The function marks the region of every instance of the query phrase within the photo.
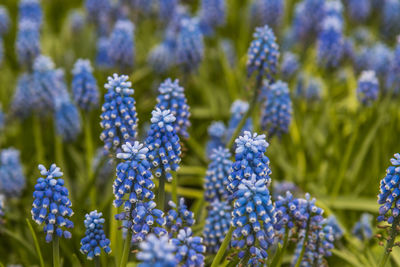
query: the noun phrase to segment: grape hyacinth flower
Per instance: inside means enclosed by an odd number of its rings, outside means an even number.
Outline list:
[[[25,187],[26,181],[25,176],[23,173],[22,165],[20,161],[20,153],[18,150],[11,148],[7,149],[3,149],[0,153],[0,194],[4,194],[7,197],[19,197]]]
[[[392,62],[393,54],[393,53],[390,48],[386,45],[382,43],[378,43],[371,48],[370,48],[365,56],[367,56],[367,61],[369,69],[371,69],[375,71],[377,76],[380,78],[384,78],[390,70],[390,66]]]
[[[46,234],[46,242],[51,242],[55,236],[60,237],[64,236],[67,239],[71,238],[71,234],[67,229],[73,228],[73,222],[67,218],[73,216],[73,212],[71,208],[72,204],[68,197],[69,193],[67,188],[63,186],[65,181],[61,178],[63,174],[55,164],[51,164],[49,171],[43,165],[39,165],[40,172],[43,177],[38,178],[33,195],[34,199],[31,212],[32,214],[32,218],[36,223],[40,225],[44,223],[44,227],[43,229]]]
[[[85,237],[81,239],[81,246],[80,250],[82,253],[87,255],[87,259],[91,260],[95,257],[99,257],[101,253],[102,248],[107,254],[111,254],[110,240],[106,238],[105,231],[104,233],[103,226],[105,220],[102,216],[102,213],[96,210],[85,215],[84,224],[86,228]]]
[[[125,227],[132,230],[133,234],[132,238],[132,242],[138,242],[144,240],[148,234],[153,233],[159,236],[166,235],[167,231],[164,229],[166,222],[163,211],[156,209],[155,210],[156,204],[154,201],[143,202],[145,201],[138,201],[132,210],[127,209],[123,212],[119,214],[115,215],[116,220],[126,221]]]
[[[374,71],[370,70],[366,71],[362,71],[360,78],[358,79],[357,96],[360,102],[364,105],[368,106],[372,104],[378,97],[379,91],[379,83]]]
[[[280,231],[286,228],[285,232],[289,235],[289,231],[296,232],[296,230],[305,228],[303,214],[302,214],[304,203],[303,199],[294,198],[290,191],[286,191],[285,195],[281,197],[281,195],[277,197],[277,201],[275,202],[277,223],[275,225],[276,230]]]
[[[43,12],[40,4],[40,0],[21,0],[19,3],[19,20],[21,21],[26,19],[31,21],[32,23],[36,24],[37,28],[40,28],[43,22]]]
[[[173,17],[178,4],[178,0],[160,0],[159,3],[159,14],[160,20],[165,22],[170,20]]]
[[[207,248],[203,245],[203,241],[202,237],[192,236],[192,231],[190,228],[186,228],[180,230],[176,238],[172,238],[171,242],[175,247],[175,259],[178,263],[178,265],[183,267],[196,266],[204,266],[204,258],[205,260],[204,254]]]
[[[18,79],[14,95],[12,100],[11,107],[11,114],[20,118],[24,118],[28,116],[33,108],[33,76],[27,73],[23,73]]]
[[[281,25],[284,11],[285,0],[256,0],[252,2],[251,11],[252,17],[256,25],[267,25],[275,29],[280,25]]]
[[[129,68],[133,67],[134,61],[135,46],[134,41],[134,27],[133,23],[128,20],[118,20],[116,23],[109,39],[108,55],[113,65],[122,68]]]
[[[179,142],[179,138],[174,127],[175,117],[169,110],[161,110],[158,108],[152,111],[151,125],[146,140],[146,144],[149,149],[148,158],[152,164],[152,168],[156,169],[155,176],[161,179],[166,179],[169,183],[173,179],[171,171],[177,171],[179,168],[179,164],[181,160],[181,147]],[[162,177],[163,173],[165,177]]]
[[[269,167],[269,159],[265,155],[266,150],[269,145],[265,139],[266,135],[259,135],[256,133],[252,134],[248,131],[245,131],[243,135],[238,137],[235,141],[236,145],[235,156],[235,161],[231,167],[231,172],[227,179],[229,183],[227,187],[228,191],[232,194],[236,192],[241,181],[255,178],[256,181],[261,180],[265,181],[268,187],[271,181],[270,175],[271,171]]]
[[[385,37],[390,38],[392,38],[400,33],[400,2],[396,0],[385,0],[383,4],[382,13],[381,11],[382,21],[382,31]]]
[[[301,74],[298,78],[295,94],[296,97],[308,101],[312,102],[313,101],[317,101],[321,99],[322,89],[323,85],[321,80],[317,78],[307,75]]]
[[[210,157],[211,153],[213,150],[218,148],[219,147],[225,147],[225,143],[226,137],[225,138],[226,132],[226,128],[224,123],[220,121],[214,121],[216,122],[212,122],[210,126],[208,127],[208,131],[209,139],[206,146],[206,153],[208,158]]]
[[[370,14],[371,10],[371,0],[347,0],[348,9],[349,17],[352,20],[356,22],[363,22],[367,19]]]
[[[139,244],[140,250],[137,254],[137,259],[141,261],[138,266],[141,267],[172,267],[176,266],[176,262],[174,254],[175,246],[169,241],[168,236],[162,236],[158,238],[155,234],[149,234],[145,240]]]
[[[85,111],[89,111],[98,105],[99,99],[99,94],[97,85],[97,81],[93,75],[93,69],[91,65],[89,60],[78,59],[74,65],[72,72],[73,76],[72,85],[72,90],[75,102],[79,107]]]
[[[283,55],[282,59],[281,68],[281,72],[284,80],[288,80],[292,78],[299,68],[299,59],[297,55],[293,53],[289,52],[285,52]]]
[[[288,132],[290,123],[292,118],[292,104],[287,84],[281,81],[277,81],[277,82],[271,85],[269,89],[266,93],[266,98],[262,115],[261,122],[262,127],[268,131],[268,135],[271,137],[275,135],[279,137],[283,134]]]
[[[175,52],[176,62],[182,67],[185,72],[190,72],[196,70],[199,66],[204,56],[204,48],[203,35],[199,27],[199,22],[195,19],[188,18],[184,18],[180,20],[178,33],[176,37],[176,48]]]
[[[246,113],[248,110],[249,106],[248,102],[240,100],[237,100],[232,103],[230,111],[231,116],[228,124],[228,128],[226,131],[226,136],[228,142],[230,138],[231,138],[234,133],[235,130],[239,124],[242,118]],[[245,124],[241,130],[241,134],[245,131],[251,131],[252,129],[252,121],[250,117],[245,123]]]
[[[308,44],[312,42],[319,32],[321,27],[321,21],[323,20],[325,13],[325,0],[302,0],[295,5],[294,16],[292,24],[294,35],[296,39],[304,43]]]
[[[293,182],[281,181],[283,182],[275,181],[273,185],[273,197],[275,200],[279,198],[277,197],[284,195],[288,190],[292,195],[292,193],[296,195],[299,191],[299,189]],[[275,202],[276,206],[278,205]]]
[[[108,90],[105,96],[105,102],[102,107],[101,122],[100,124],[103,129],[100,138],[105,144],[104,146],[107,151],[118,150],[122,142],[129,141],[136,138],[137,132],[136,130],[138,121],[136,112],[135,101],[133,97],[134,91],[131,87],[131,82],[128,81],[128,76],[124,75],[119,76],[115,73],[112,77],[108,77],[108,82],[103,86]]]
[[[392,92],[396,94],[399,92],[400,82],[400,36],[398,36],[397,43],[391,62],[388,73],[387,74],[385,82],[385,90],[389,92]]]
[[[96,64],[100,69],[104,70],[112,67],[113,64],[110,58],[108,53],[109,47],[109,39],[105,37],[100,37],[97,42],[96,49]]]
[[[204,240],[204,244],[206,247],[208,252],[213,253],[217,253],[229,229],[231,220],[231,208],[230,204],[226,201],[221,201],[217,199],[210,203],[208,209],[208,213],[205,224],[203,232]]]
[[[164,41],[160,44],[159,44],[152,49],[148,57],[148,63],[156,73],[163,73],[167,71],[174,63],[175,48],[173,43],[168,41]]]
[[[152,180],[153,176],[150,169],[151,165],[147,159],[148,148],[136,141],[132,144],[128,142],[122,146],[122,152],[117,154],[117,158],[124,160],[116,166],[116,179],[113,184],[113,192],[115,196],[114,205],[117,207],[124,206],[124,210],[127,211],[132,210],[133,205],[138,201],[150,200],[154,199],[154,194],[152,190],[155,186]]]
[[[317,58],[320,65],[326,68],[333,68],[338,66],[343,56],[344,48],[343,30],[342,27],[343,22],[336,17],[332,16],[327,16],[322,23],[322,27],[321,31],[318,36],[318,40],[317,44],[318,48]]]
[[[225,24],[226,16],[226,5],[225,0],[201,0],[201,7],[199,16],[200,18],[200,26],[202,33],[206,36],[211,36],[214,32],[216,27],[222,26]]]
[[[262,78],[267,77],[270,81],[273,75],[277,72],[278,61],[279,55],[279,47],[276,42],[276,38],[273,32],[269,26],[267,25],[261,27],[257,27],[253,35],[253,39],[248,50],[247,57],[247,73],[249,77],[255,72],[257,76],[257,80],[261,81]]]
[[[193,212],[190,211],[185,203],[185,202],[184,198],[180,198],[179,201],[179,205],[176,205],[173,201],[169,201],[168,204],[170,207],[170,209],[167,214],[166,219],[166,228],[171,238],[176,236],[179,230],[184,228],[193,226],[195,222],[194,216]]]
[[[34,60],[40,53],[41,48],[40,47],[40,35],[38,25],[31,21],[32,20],[24,19],[18,23],[18,31],[16,39],[16,51],[18,58],[19,63],[26,66],[31,67],[31,65]]]
[[[0,37],[7,33],[10,27],[10,19],[8,11],[4,6],[0,5]]]
[[[77,10],[74,10],[69,13],[68,18],[69,27],[72,33],[75,34],[81,33],[85,25],[85,18],[83,14]]]
[[[228,181],[228,177],[230,173],[230,169],[232,165],[232,161],[230,160],[231,154],[227,148],[221,146],[212,150],[210,157],[211,162],[209,163],[208,168],[206,174],[204,185],[204,196],[205,200],[211,202],[216,199],[221,200],[219,201],[226,200],[228,196],[228,192],[226,188]]]
[[[158,90],[159,94],[157,98],[157,103],[156,107],[162,110],[170,110],[172,115],[176,118],[173,124],[176,132],[183,137],[188,138],[189,134],[187,133],[187,129],[190,125],[189,119],[190,115],[189,106],[188,106],[186,97],[184,93],[184,88],[179,85],[179,82],[176,78],[175,82],[168,78],[160,86]]]
[[[335,17],[340,21],[343,23],[344,18],[343,15],[343,6],[341,0],[329,0],[324,3],[324,12],[325,18],[327,17],[331,17],[331,16]]]
[[[55,99],[55,122],[56,130],[57,134],[61,136],[64,141],[71,141],[75,140],[80,133],[82,128],[81,125],[81,120],[80,115],[78,109],[75,104],[71,101],[69,96],[67,95],[65,96],[60,96]]]
[[[85,3],[85,7],[87,14],[88,19],[96,25],[98,33],[100,36],[104,36],[108,34],[110,30],[112,7],[111,1],[109,0],[86,0]]]
[[[373,237],[372,222],[373,217],[371,214],[367,213],[363,213],[361,216],[360,220],[355,224],[352,230],[352,234],[360,240],[363,241],[368,241]]]
[[[330,215],[324,222],[324,223],[332,228],[332,234],[334,235],[334,239],[337,240],[338,240],[342,237],[344,233],[337,220],[335,216],[336,215]]]
[[[271,200],[271,197],[267,187],[269,181],[264,178],[259,179],[254,172],[249,178],[243,177],[238,186],[233,196],[235,200],[232,215],[232,225],[235,229],[232,234],[233,238],[231,242],[232,247],[239,250],[238,258],[243,258],[247,250],[250,253],[252,258],[259,257],[264,260],[268,258],[267,250],[273,243],[275,235],[274,226],[277,222],[275,208]],[[258,248],[260,253],[255,253],[255,248]],[[248,149],[253,146],[249,145]]]

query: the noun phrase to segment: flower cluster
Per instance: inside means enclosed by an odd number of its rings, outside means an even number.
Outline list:
[[[110,241],[106,236],[103,229],[103,225],[106,219],[102,218],[102,213],[96,210],[85,215],[84,224],[86,228],[85,237],[81,239],[81,246],[80,251],[84,254],[86,254],[88,259],[91,260],[96,256],[97,258],[101,253],[102,248],[107,254],[111,254]]]
[[[18,150],[10,148],[11,149],[5,149],[1,151],[0,156],[0,194],[4,194],[7,197],[17,197],[21,195],[22,191],[25,187],[25,177],[23,173],[22,166],[20,160],[20,153]]]
[[[257,75],[257,79],[261,79],[266,76],[268,79],[272,79],[272,77],[277,71],[278,62],[279,54],[279,47],[276,42],[276,38],[273,32],[269,26],[265,24],[265,26],[256,28],[256,29],[253,35],[253,39],[248,50],[247,71],[249,77],[254,73],[258,74]]]
[[[302,0],[295,5],[294,15],[292,25],[295,37],[299,40],[305,43],[310,43],[317,35],[320,30],[321,26],[321,22],[325,15],[325,0]]]
[[[299,68],[299,59],[297,55],[293,53],[289,52],[285,52],[283,55],[282,59],[281,70],[283,76],[285,80],[292,78]]]
[[[291,192],[287,191],[285,196],[278,196],[276,203],[275,201],[277,224],[276,222],[275,227],[278,231],[286,227],[289,231],[290,230],[298,228],[304,228],[304,218],[302,212],[302,206],[305,202],[303,200],[298,198],[294,198]]]
[[[206,153],[207,157],[210,157],[211,153],[213,150],[218,148],[219,147],[224,147],[225,145],[225,141],[226,129],[225,124],[221,121],[214,121],[216,122],[212,122],[210,126],[208,127],[208,131],[209,139],[206,146]]]
[[[160,44],[156,45],[151,51],[148,57],[148,62],[149,64],[152,68],[154,70],[158,73],[163,73],[169,69],[174,63],[174,58],[175,60],[174,54],[175,44],[172,44],[174,43],[167,41],[165,41]]]
[[[43,22],[43,12],[40,4],[40,0],[21,0],[19,3],[19,18],[20,20],[24,19],[28,19],[32,21],[33,23],[37,24],[39,28],[40,28]]]
[[[357,94],[357,96],[360,102],[365,105],[370,105],[378,98],[379,90],[379,83],[377,78],[375,74],[375,71],[370,70],[368,71],[363,71],[358,81]]]
[[[253,135],[249,132],[245,131],[243,136],[239,136],[235,141],[236,145],[235,156],[235,161],[232,165],[231,172],[228,177],[228,183],[227,188],[230,193],[234,194],[242,180],[251,179],[255,177],[256,181],[260,180],[264,180],[268,186],[271,181],[270,175],[271,171],[269,167],[269,159],[265,155],[266,150],[269,145],[265,140],[266,136],[255,133]]]
[[[176,262],[174,254],[175,246],[169,242],[168,236],[164,236],[158,237],[153,234],[149,234],[146,239],[140,243],[140,250],[137,254],[137,258],[142,262],[137,266],[142,267],[172,267],[176,266]]]
[[[213,149],[210,158],[210,163],[207,170],[204,185],[204,196],[206,201],[212,202],[214,199],[223,200],[227,199],[228,195],[228,191],[226,189],[228,182],[228,177],[230,173],[230,169],[232,165],[232,161],[230,160],[231,154],[228,149],[220,146],[219,148]]]
[[[134,27],[133,23],[128,20],[120,20],[116,22],[116,23],[109,39],[108,55],[113,65],[122,68],[132,68],[134,61]]]
[[[347,1],[348,5],[348,8],[349,18],[356,22],[362,22],[366,20],[370,14],[371,10],[371,1],[369,0],[349,0]]]
[[[176,60],[178,64],[182,66],[185,71],[192,71],[197,69],[201,62],[204,56],[204,50],[203,35],[199,27],[199,22],[195,19],[185,18],[180,20],[178,36],[176,38]]]
[[[172,238],[171,242],[175,247],[175,260],[178,262],[179,266],[187,267],[192,266],[204,266],[204,258],[205,260],[204,254],[207,248],[203,244],[203,239],[200,237],[192,236],[192,231],[190,228],[180,229],[176,238]]]
[[[187,104],[187,100],[184,93],[184,88],[180,86],[178,80],[173,81],[170,79],[166,79],[160,86],[158,90],[159,94],[157,98],[157,103],[156,107],[162,110],[170,110],[174,116],[176,120],[174,122],[174,127],[177,133],[184,137],[189,137],[189,134],[187,132],[187,128],[191,125],[189,120],[190,114],[189,107]]]
[[[257,25],[264,25],[266,24],[275,29],[281,24],[283,16],[285,1],[283,0],[257,0],[253,2],[251,8],[251,12],[253,19]]]
[[[226,15],[226,5],[225,0],[201,0],[201,8],[199,16],[200,16],[200,26],[202,31],[204,35],[209,35],[213,34],[216,27],[221,26],[225,23]]]
[[[324,223],[332,228],[332,234],[334,235],[334,239],[337,240],[338,240],[342,237],[344,233],[342,228],[340,227],[339,223],[336,218],[335,215],[331,215],[326,219],[325,219]]]
[[[43,177],[38,178],[33,195],[34,199],[31,212],[33,221],[40,225],[44,223],[45,224],[43,229],[46,234],[46,242],[51,242],[55,235],[59,237],[71,238],[71,233],[67,230],[63,230],[63,228],[73,228],[73,222],[67,218],[73,216],[73,212],[71,208],[72,204],[68,197],[69,193],[67,188],[63,186],[65,181],[61,178],[63,174],[55,164],[51,164],[49,171],[43,165],[39,165],[40,172]]]
[[[352,230],[352,234],[360,240],[363,241],[367,241],[371,239],[373,235],[372,226],[372,221],[373,217],[371,214],[367,213],[363,213],[361,216],[360,220],[355,224]]]
[[[292,118],[292,104],[287,84],[281,81],[277,81],[275,84],[270,85],[266,93],[266,98],[261,119],[261,123],[262,127],[268,131],[269,136],[277,135],[279,137],[283,134],[288,132],[290,123]]]
[[[118,149],[122,142],[130,141],[135,138],[137,134],[136,130],[137,126],[137,116],[136,112],[135,101],[132,96],[134,91],[131,87],[131,82],[128,81],[128,76],[115,74],[111,77],[108,77],[108,83],[104,86],[108,91],[105,95],[105,102],[102,107],[101,122],[100,124],[103,129],[100,138],[105,144],[104,146],[106,150],[118,150]]]
[[[124,206],[124,211],[130,211],[137,201],[150,200],[154,199],[154,194],[151,190],[154,188],[153,177],[150,169],[151,165],[147,160],[146,155],[148,151],[147,147],[137,141],[132,144],[128,142],[122,146],[122,152],[117,154],[117,158],[124,160],[123,162],[119,163],[116,169],[117,174],[113,186],[113,192],[115,196],[114,205],[117,207]],[[128,199],[123,199],[127,194]]]
[[[399,26],[400,18],[400,2],[396,0],[385,0],[383,5],[381,14],[382,18],[381,17],[382,25],[382,30],[385,36],[389,38],[393,37],[393,33],[400,33],[400,24]]]
[[[320,65],[327,68],[337,67],[341,60],[343,56],[344,49],[343,28],[343,23],[340,19],[335,16],[327,16],[322,23],[322,28],[320,33],[318,36],[318,41],[317,45],[318,47],[318,51],[317,58]]]
[[[85,19],[82,13],[76,10],[71,10],[68,16],[69,27],[71,31],[73,34],[77,34],[81,33],[85,25]]]
[[[156,169],[155,176],[160,177],[164,174],[167,181],[172,181],[172,176],[171,171],[177,171],[179,167],[181,152],[181,147],[179,142],[179,138],[174,127],[175,117],[169,110],[161,110],[158,108],[152,111],[151,126],[148,132],[146,140],[146,144],[149,149],[148,158],[152,163],[152,167]]]
[[[79,112],[77,108],[74,103],[70,100],[68,95],[66,96],[60,96],[55,99],[55,122],[56,130],[57,134],[61,136],[64,141],[71,141],[75,140],[81,131],[81,124]]]
[[[21,19],[18,24],[18,31],[16,39],[16,51],[18,58],[19,64],[27,66],[31,66],[35,58],[39,55],[41,50],[40,45],[40,35],[39,28],[37,24],[28,19]]]
[[[162,0],[160,1],[159,2],[159,16],[160,20],[165,21],[167,21],[173,16],[178,4],[178,0]]]
[[[132,242],[139,242],[144,240],[149,233],[153,233],[159,236],[165,235],[167,233],[164,228],[166,221],[163,211],[156,209],[155,210],[156,204],[154,201],[142,202],[144,201],[137,201],[135,207],[130,211],[125,211],[119,214],[115,215],[115,219],[125,221],[125,227],[133,232]]]
[[[23,118],[27,117],[30,113],[33,108],[33,76],[24,72],[18,79],[11,105],[11,114],[18,117]]]
[[[298,77],[295,93],[295,96],[298,98],[303,99],[310,102],[319,100],[321,99],[322,89],[323,85],[321,80],[317,78],[308,75],[302,74]]]
[[[273,184],[273,196],[275,200],[277,200],[279,196],[285,195],[287,191],[289,191],[294,194],[296,194],[299,190],[299,188],[292,182],[288,182],[284,181],[280,182],[279,181],[275,181]]]
[[[178,207],[173,201],[169,201],[168,204],[171,208],[168,212],[166,218],[166,227],[169,233],[170,237],[173,237],[179,230],[184,228],[193,226],[195,222],[194,215],[188,208],[185,203],[184,198],[180,198]]]
[[[208,213],[205,224],[203,232],[204,239],[204,243],[206,246],[208,252],[215,253],[217,252],[225,237],[228,232],[230,226],[231,218],[231,206],[226,200],[222,201],[215,199],[210,203]]]
[[[109,56],[108,52],[109,42],[108,38],[104,37],[100,37],[97,41],[96,50],[96,65],[101,69],[109,69],[111,66],[112,68],[112,62]]]
[[[96,80],[92,73],[93,71],[89,60],[79,59],[76,62],[72,71],[73,76],[72,85],[72,89],[74,100],[80,108],[85,111],[89,111],[94,107],[98,105],[99,99],[99,94]]]

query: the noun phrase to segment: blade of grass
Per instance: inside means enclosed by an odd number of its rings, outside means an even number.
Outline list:
[[[39,259],[40,265],[41,267],[45,267],[44,262],[41,251],[36,234],[29,220],[30,219],[26,219],[26,222],[31,233],[32,237],[33,238],[36,250]]]

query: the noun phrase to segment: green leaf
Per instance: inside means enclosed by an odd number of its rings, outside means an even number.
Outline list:
[[[37,254],[38,254],[39,262],[40,262],[40,266],[43,267],[45,266],[41,251],[36,234],[29,220],[30,219],[26,219],[26,222],[31,233],[33,238]]]

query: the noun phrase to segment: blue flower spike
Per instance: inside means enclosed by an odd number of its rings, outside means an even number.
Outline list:
[[[357,97],[362,104],[366,106],[368,106],[372,104],[375,100],[377,100],[379,93],[379,82],[376,76],[375,71],[370,70],[368,71],[363,71],[358,81],[357,93]]]
[[[134,61],[135,46],[134,41],[134,27],[133,23],[128,20],[118,20],[116,23],[109,39],[108,55],[113,65],[124,69],[128,69],[133,67]]]
[[[195,221],[193,212],[190,211],[185,203],[185,202],[184,198],[180,198],[179,201],[179,205],[176,205],[173,201],[169,201],[168,204],[170,207],[170,209],[167,214],[166,219],[166,227],[168,230],[170,237],[174,237],[179,230],[182,229],[186,227],[190,227],[194,225]]]
[[[0,5],[0,37],[1,37],[6,34],[9,30],[10,26],[10,19],[8,10],[4,7],[5,6]]]
[[[209,159],[213,150],[218,148],[219,147],[225,147],[226,137],[227,131],[226,133],[226,128],[225,124],[221,121],[214,121],[216,122],[212,122],[210,126],[208,127],[208,131],[209,139],[206,146],[206,154]]]
[[[59,168],[53,163],[48,171],[43,165],[39,165],[40,174],[44,177],[38,178],[33,195],[34,199],[31,212],[33,221],[40,225],[44,224],[43,229],[46,235],[46,242],[51,242],[55,236],[67,238],[67,239],[71,238],[71,234],[67,229],[73,228],[73,222],[67,219],[73,215],[73,212],[71,208],[72,204],[68,197],[69,193],[67,188],[64,185],[64,180],[60,178],[64,175]]]
[[[89,60],[82,59],[78,59],[74,65],[72,72],[73,76],[72,85],[72,89],[74,100],[81,109],[85,111],[89,111],[98,105],[99,99],[99,93],[97,85],[97,81],[93,75],[93,69],[91,65]]]
[[[158,237],[153,234],[149,234],[145,240],[139,244],[140,250],[137,254],[137,259],[141,261],[138,266],[141,267],[172,267],[176,266],[176,262],[174,254],[175,246],[169,241],[168,236],[164,236]]]
[[[155,186],[152,180],[153,176],[150,169],[151,165],[147,159],[148,148],[136,141],[132,144],[128,142],[122,145],[122,152],[117,154],[117,158],[123,160],[123,162],[119,163],[116,169],[117,173],[113,186],[113,191],[115,196],[114,205],[117,207],[123,206],[125,211],[130,211],[137,201],[150,200],[154,199],[154,194],[152,190]]]
[[[80,251],[84,254],[86,254],[88,260],[92,260],[95,257],[99,257],[101,253],[101,249],[103,249],[105,253],[110,254],[111,252],[110,244],[110,240],[106,238],[106,236],[103,227],[105,220],[102,216],[102,213],[96,210],[85,215],[84,223],[86,230],[84,239],[83,237],[80,242],[81,246]]]
[[[18,150],[11,148],[7,149],[3,149],[0,153],[0,193],[9,198],[14,197],[19,197],[25,187],[26,179],[23,173],[22,165],[20,159],[20,153]]]
[[[69,96],[62,96],[56,98],[55,103],[55,122],[56,130],[57,134],[61,136],[64,141],[74,141],[81,132],[81,120],[80,115],[78,109],[74,103],[69,99]]]
[[[22,65],[27,66],[31,68],[34,60],[40,53],[41,49],[40,42],[40,32],[39,28],[37,24],[28,19],[24,19],[19,21],[18,26],[18,31],[16,39],[16,51],[19,63]]]
[[[276,42],[276,38],[271,28],[267,25],[257,28],[256,29],[253,35],[253,39],[248,50],[247,69],[248,76],[250,76],[254,73],[256,73],[258,81],[266,77],[271,80],[277,71],[278,66],[279,52],[279,47]]]
[[[176,247],[175,254],[175,258],[179,265],[183,267],[198,266],[204,266],[204,258],[205,260],[204,254],[207,248],[203,244],[203,238],[196,236],[192,236],[192,232],[191,228],[180,229],[176,238],[171,239],[171,243]]]
[[[131,87],[131,83],[128,79],[128,76],[124,75],[119,76],[116,74],[108,78],[108,82],[103,86],[108,90],[105,96],[105,102],[102,107],[101,122],[100,124],[103,129],[100,138],[105,144],[104,146],[107,151],[118,151],[121,145],[127,141],[131,141],[135,139],[137,134],[136,130],[138,121],[135,104],[135,100],[132,96],[134,91]]]
[[[178,80],[173,81],[169,78],[160,85],[158,90],[159,94],[157,98],[157,103],[156,107],[162,110],[170,110],[176,119],[174,123],[174,127],[177,133],[183,137],[188,138],[189,134],[187,133],[187,129],[190,125],[189,119],[190,115],[189,106],[188,106],[186,97],[184,93],[184,88],[180,86]]]
[[[171,172],[179,170],[179,164],[181,160],[181,148],[178,136],[174,127],[174,123],[176,119],[170,110],[162,110],[158,108],[152,111],[151,125],[146,140],[146,144],[149,149],[148,158],[152,164],[152,168],[155,169],[155,176],[159,178],[164,174],[167,181],[171,182],[173,178]]]
[[[373,217],[371,214],[367,213],[363,213],[359,221],[357,221],[352,230],[352,234],[360,240],[363,241],[369,241],[373,236],[372,223]]]

